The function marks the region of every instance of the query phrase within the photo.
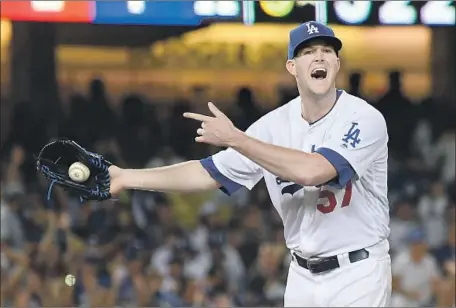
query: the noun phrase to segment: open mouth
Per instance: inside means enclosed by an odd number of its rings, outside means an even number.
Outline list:
[[[318,69],[314,69],[311,73],[311,77],[314,79],[320,80],[324,80],[326,78],[327,74],[327,73],[326,69],[322,68],[316,68]]]

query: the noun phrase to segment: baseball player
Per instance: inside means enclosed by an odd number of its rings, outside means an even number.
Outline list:
[[[316,307],[349,306],[383,307],[388,305],[391,293],[391,270],[388,239],[389,229],[389,212],[387,196],[387,147],[388,137],[386,123],[381,114],[365,101],[335,87],[335,80],[340,67],[339,52],[343,45],[330,28],[317,22],[307,22],[292,30],[290,36],[286,69],[296,80],[299,96],[262,117],[243,132],[237,129],[226,115],[211,103],[207,104],[212,116],[185,112],[184,116],[201,122],[195,141],[228,148],[210,157],[159,168],[134,170],[110,166],[111,192],[115,194],[124,189],[152,190],[166,192],[195,192],[219,188],[229,195],[243,186],[251,190],[263,177],[266,183],[272,202],[283,221],[285,239],[291,258],[283,306],[312,306]]]

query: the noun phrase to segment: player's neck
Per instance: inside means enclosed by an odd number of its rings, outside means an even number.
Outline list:
[[[308,123],[312,123],[317,121],[326,115],[333,107],[336,102],[337,96],[337,91],[335,88],[327,92],[324,96],[316,96],[312,94],[308,93],[300,93],[301,101],[301,115]]]

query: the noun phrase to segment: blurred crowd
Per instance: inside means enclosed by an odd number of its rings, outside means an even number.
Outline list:
[[[57,116],[36,102],[17,102],[2,127],[5,132],[1,148],[1,307],[72,307],[76,306],[173,307],[201,306],[218,307],[281,306],[283,297],[290,255],[284,244],[282,224],[270,202],[264,185],[260,184],[251,191],[241,190],[229,198],[219,191],[196,194],[169,194],[134,191],[126,192],[115,201],[81,203],[76,197],[58,188],[47,198],[47,183],[36,172],[34,158],[44,144],[56,137],[67,137],[94,151],[99,152],[118,165],[131,168],[153,167],[206,157],[218,149],[193,142],[198,123],[183,118],[181,113],[197,108],[186,101],[177,101],[172,105],[159,104],[139,95],[127,95],[119,105],[111,102],[102,81],[94,79],[87,94],[75,94],[67,104],[62,104]],[[382,112],[387,121],[390,136],[389,179],[389,196],[391,204],[391,247],[393,274],[393,305],[399,307],[454,306],[455,256],[455,124],[451,105],[428,98],[421,102],[412,102],[401,93],[400,72],[391,72],[389,90],[379,99],[365,98]],[[248,88],[239,89],[238,101],[225,111],[239,128],[245,129],[267,111],[259,105]],[[352,74],[349,92],[362,97],[362,74]],[[71,274],[76,278],[74,286],[66,286],[64,277]],[[277,105],[285,103],[297,93],[286,93]]]

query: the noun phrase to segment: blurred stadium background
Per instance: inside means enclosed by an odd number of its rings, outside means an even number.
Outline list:
[[[286,102],[297,94],[294,83],[285,69],[288,31],[299,23],[317,19],[332,26],[344,43],[338,87],[365,98],[383,113],[389,126],[390,152],[391,251],[393,258],[394,292],[393,305],[397,307],[454,306],[455,254],[455,146],[456,54],[455,7],[453,1],[56,1],[1,1],[1,307],[73,307],[77,306],[174,307],[195,306],[218,307],[281,306],[290,255],[283,244],[282,226],[261,183],[250,194],[242,190],[229,199],[219,192],[188,195],[135,192],[125,193],[117,203],[110,202],[81,204],[72,196],[57,189],[51,202],[44,202],[46,185],[35,172],[33,156],[51,138],[63,136],[76,140],[86,147],[103,153],[120,166],[136,167],[157,166],[207,156],[218,149],[194,144],[195,123],[181,118],[182,111],[205,111],[207,101],[213,100],[243,129],[269,110]],[[70,288],[63,282],[67,273],[76,276],[76,284]]]

